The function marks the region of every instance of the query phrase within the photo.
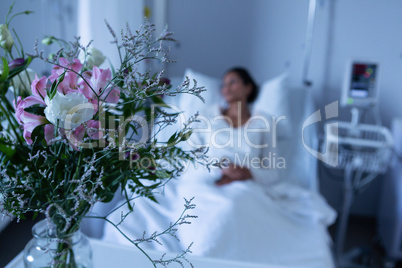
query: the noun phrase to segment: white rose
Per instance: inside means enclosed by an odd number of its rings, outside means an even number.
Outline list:
[[[23,71],[17,75],[13,77],[12,81],[13,85],[13,87],[20,90],[20,91],[24,91],[26,94],[30,95],[31,93],[31,84],[33,80],[34,82],[35,77],[35,73],[34,71],[30,69],[26,69],[26,71]]]
[[[97,66],[98,67],[104,62],[106,58],[101,51],[93,47],[91,47],[86,51],[90,54],[87,54],[86,61],[86,65],[88,69],[92,70],[93,66]],[[83,53],[81,53],[79,57],[82,64],[85,60],[85,54]]]
[[[14,43],[13,37],[8,29],[7,25],[3,24],[1,24],[0,27],[0,46],[7,50],[9,52],[11,52],[11,49]]]
[[[57,120],[59,120],[59,127],[67,129],[73,129],[77,127],[83,123],[93,118],[94,110],[93,106],[84,95],[78,92],[69,93],[65,95],[59,92],[58,91],[51,101],[47,96],[45,100],[47,106],[44,111],[46,117],[52,124],[57,125]]]

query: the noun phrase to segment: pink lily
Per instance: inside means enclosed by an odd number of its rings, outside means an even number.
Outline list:
[[[82,141],[83,137],[84,139],[85,133],[85,126],[82,124],[76,128],[73,132],[74,137],[78,143],[79,142]]]
[[[100,121],[94,120],[90,120],[86,122],[86,128],[83,124],[79,126],[73,131],[72,136],[75,140],[73,141],[77,142],[81,141],[84,137],[86,132],[90,138],[97,140],[101,138],[103,136],[103,132],[99,130],[101,126],[101,125]]]
[[[44,127],[44,137],[46,141],[47,144],[49,145],[51,141],[55,138],[54,133],[54,125],[50,124],[46,124]]]
[[[33,82],[32,81],[31,90],[33,95],[28,97],[24,99],[23,100],[21,96],[18,96],[16,100],[14,100],[14,105],[15,113],[17,120],[20,124],[24,124],[22,118],[24,111],[25,113],[24,109],[36,104],[39,104],[46,105],[44,99],[46,95],[46,78],[44,75],[40,80],[35,74],[35,78]]]
[[[111,79],[111,71],[108,69],[104,70],[94,66],[92,71],[86,71],[83,75],[87,83],[85,81],[81,81],[79,85],[79,91],[87,97],[93,104],[97,106],[99,101],[106,101],[112,103],[117,103],[120,97],[120,91],[116,89],[111,87],[105,88],[108,84]]]
[[[54,67],[51,72],[51,76],[49,76],[49,80],[53,83],[62,73],[66,72],[65,75],[64,80],[60,83],[58,87],[58,91],[64,94],[66,94],[70,92],[73,92],[77,90],[77,80],[78,74],[81,70],[83,66],[79,60],[80,59],[75,59],[71,62],[64,58],[60,58],[59,60],[60,66],[54,66]]]
[[[23,124],[23,128],[24,128],[23,134],[24,138],[28,144],[30,146],[33,142],[31,138],[32,133],[36,127],[44,124],[48,122],[46,118],[44,116],[40,116],[36,115],[23,111],[22,111],[20,115],[20,118]]]
[[[69,62],[69,61],[63,58],[59,58],[61,59],[59,60],[61,65],[66,68],[72,69],[74,71],[68,71],[68,73],[69,75],[67,80],[70,86],[76,86],[77,78],[78,74],[81,70],[83,66],[80,61],[79,59],[74,59],[73,62]]]
[[[15,111],[15,115],[17,120],[20,124],[23,124],[22,119],[22,113],[23,113],[25,108],[29,107],[35,104],[42,104],[42,101],[39,100],[33,96],[28,97],[24,99],[23,100],[21,96],[18,96],[17,98],[13,103]]]
[[[32,93],[38,100],[40,104],[45,104],[44,101],[45,98],[47,94],[46,89],[47,79],[44,75],[43,77],[39,79],[35,73],[35,78],[31,85],[31,91]]]
[[[66,138],[69,142],[69,143],[73,150],[77,151],[81,151],[80,150],[78,146],[80,142],[84,138],[85,134],[85,128],[83,124],[81,124],[81,125],[74,129],[75,130],[67,131],[64,129],[62,128],[58,130],[60,131],[59,133]]]
[[[78,134],[79,136],[80,132],[79,130],[76,134],[75,131],[77,130],[67,131],[63,128],[59,128],[59,132],[60,136],[61,136],[69,141],[69,143],[72,149],[76,151],[80,151],[80,149],[76,146],[78,146],[79,138],[77,135]],[[81,125],[77,128],[79,128],[83,125]],[[81,139],[82,141],[82,138]]]
[[[24,109],[33,105],[38,104],[46,105],[45,101],[44,100],[46,96],[46,78],[44,75],[40,80],[35,74],[35,78],[33,82],[32,81],[31,90],[33,95],[26,98],[22,100],[22,97],[20,96],[17,97],[13,104],[17,114],[18,110]]]
[[[87,133],[90,138],[97,140],[101,139],[103,135],[103,132],[100,130],[101,126],[101,122],[96,120],[90,120],[86,122],[87,126]]]
[[[36,104],[40,104],[45,105],[44,99],[46,95],[46,82],[47,80],[45,76],[39,79],[36,75],[35,78],[31,86],[31,90],[33,95],[23,99],[19,96],[14,101],[15,115],[17,120],[22,126],[24,130],[23,133],[24,138],[30,146],[33,142],[31,136],[33,131],[37,126],[42,125],[48,122],[44,116],[40,116],[26,112],[24,109]]]
[[[70,62],[66,59],[62,57],[60,58],[59,59],[59,65],[61,66],[55,65],[53,68],[49,77],[50,82],[54,82],[60,75],[66,71],[66,69],[72,69],[74,72],[69,71],[67,72],[71,72],[74,76],[70,77],[72,83],[76,82],[77,75],[75,72],[79,73],[83,65],[80,63],[79,59],[74,59],[73,62]]]
[[[14,100],[13,104],[15,112],[16,120],[17,118],[18,123],[23,124],[21,116],[24,111],[24,109],[26,106],[26,104],[24,100],[23,101],[21,96],[18,96],[17,99]]]

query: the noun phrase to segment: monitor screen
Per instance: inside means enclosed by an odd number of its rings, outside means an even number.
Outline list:
[[[375,105],[377,101],[378,91],[378,80],[379,66],[377,62],[369,61],[353,61],[348,63],[346,70],[346,76],[344,82],[345,82],[343,90],[341,104],[344,106],[353,106],[358,107]]]
[[[375,64],[353,63],[352,70],[350,85],[349,96],[353,98],[365,98],[370,97],[374,90],[376,81],[376,77],[377,65]]]

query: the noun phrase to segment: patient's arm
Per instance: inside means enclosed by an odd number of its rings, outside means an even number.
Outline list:
[[[220,180],[216,181],[216,185],[220,186],[223,185],[230,183],[234,181],[239,181],[248,180],[252,178],[252,175],[249,169],[244,167],[236,166],[232,164],[230,164],[230,165],[222,170],[222,177]]]
[[[230,183],[234,181],[231,178],[226,176],[222,176],[222,177],[214,183],[218,186],[220,186],[225,185]]]

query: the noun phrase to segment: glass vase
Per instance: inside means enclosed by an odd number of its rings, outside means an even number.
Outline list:
[[[24,264],[26,268],[50,267],[59,268],[92,268],[92,250],[88,239],[80,230],[66,234],[57,234],[55,226],[49,225],[46,220],[42,220],[33,226],[32,230],[33,238],[28,243],[23,251]]]

